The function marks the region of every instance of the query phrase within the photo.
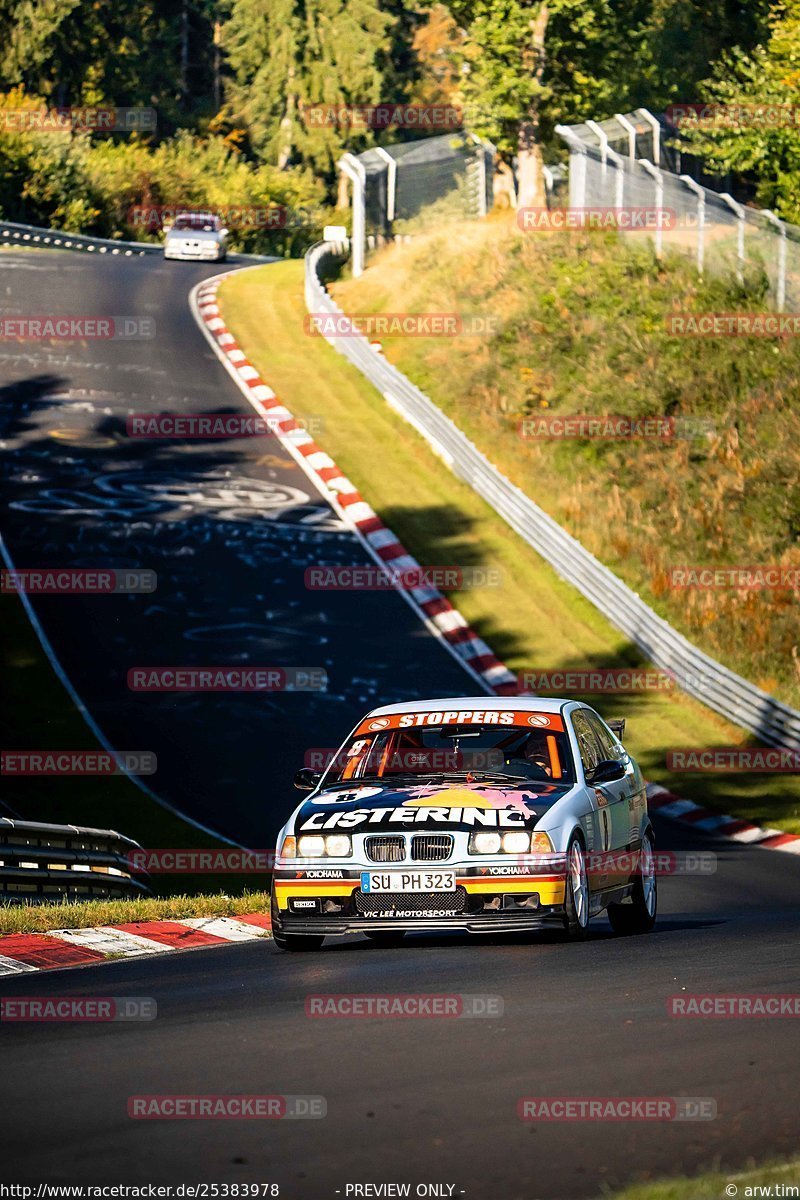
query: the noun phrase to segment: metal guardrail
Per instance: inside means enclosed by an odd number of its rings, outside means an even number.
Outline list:
[[[47,903],[65,899],[77,900],[127,898],[150,895],[150,888],[142,880],[135,878],[129,855],[142,849],[139,844],[113,831],[78,827],[71,825],[63,826],[0,818],[0,903]]]
[[[36,245],[62,249],[81,250],[89,252],[120,254],[127,256],[154,254],[162,254],[163,248],[160,244],[123,241],[48,229],[0,220],[0,246],[11,245]]]
[[[138,242],[104,238],[83,234],[54,230],[11,222],[0,219],[0,248],[8,246],[37,246],[58,249],[127,256],[163,255],[163,243]],[[236,251],[228,251],[228,262],[269,263],[276,261],[276,256],[247,254]],[[214,265],[212,260],[194,260],[199,264]]]
[[[702,703],[762,739],[768,745],[800,749],[800,714],[705,654],[669,625],[633,591],[512,483],[506,479],[433,402],[359,335],[328,339],[331,345],[357,367],[382,394],[389,405],[418,430],[454,473],[466,481],[534,550],[547,560],[560,577],[572,585],[637,646],[649,662],[672,674],[680,687]],[[318,271],[326,260],[334,260],[347,252],[346,246],[319,242],[307,253],[305,261],[305,295],[308,312],[342,313],[320,282]]]

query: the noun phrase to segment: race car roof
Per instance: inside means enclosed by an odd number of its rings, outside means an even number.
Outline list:
[[[563,705],[572,702],[567,698],[543,698],[531,696],[481,696],[446,697],[424,700],[414,700],[378,707],[368,712],[367,717],[389,715],[398,713],[436,711],[455,707],[462,709],[507,711],[508,710],[548,713],[559,713]]]

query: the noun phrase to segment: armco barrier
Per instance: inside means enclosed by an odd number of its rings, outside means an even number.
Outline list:
[[[328,338],[333,347],[353,363],[383,395],[389,405],[418,430],[455,474],[463,478],[528,543],[638,647],[649,662],[673,674],[679,686],[707,706],[762,739],[768,745],[800,749],[800,712],[783,704],[701,651],[654,612],[644,601],[512,483],[504,477],[437,406],[381,355],[376,353],[363,336]],[[332,262],[346,252],[346,246],[318,242],[305,257],[305,295],[308,312],[341,312],[320,281],[319,272],[325,260]]]
[[[163,255],[163,244],[110,239],[55,230],[0,220],[0,249],[9,246],[39,247],[132,257],[146,255]],[[276,257],[229,252],[228,260],[252,264],[276,262]],[[199,266],[205,260],[197,260]],[[204,265],[216,265],[207,261]]]
[[[50,902],[66,899],[128,898],[150,894],[150,888],[141,880],[133,877],[129,855],[142,849],[139,844],[113,831],[85,828],[69,825],[63,826],[0,818],[0,904]]]
[[[0,220],[0,247],[10,245],[37,246],[132,256],[163,253],[161,244],[122,241],[47,229]]]

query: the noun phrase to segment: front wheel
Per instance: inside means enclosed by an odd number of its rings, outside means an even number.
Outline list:
[[[565,926],[566,936],[571,940],[583,940],[587,935],[589,916],[589,890],[586,871],[584,848],[579,837],[575,835],[568,846],[565,888]]]
[[[630,903],[609,904],[607,912],[609,921],[615,933],[622,936],[649,933],[654,927],[657,909],[657,882],[653,850],[654,846],[652,835],[648,832],[643,839],[640,855],[640,868],[633,889]]]

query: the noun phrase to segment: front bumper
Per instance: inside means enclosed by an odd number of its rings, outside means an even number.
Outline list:
[[[513,932],[540,927],[550,922],[564,920],[565,876],[538,874],[488,877],[476,867],[456,871],[456,893],[413,893],[363,894],[360,885],[360,868],[348,870],[345,878],[320,880],[297,877],[297,873],[276,871],[273,882],[273,927],[284,934],[338,935],[365,931],[459,931],[472,933]]]

